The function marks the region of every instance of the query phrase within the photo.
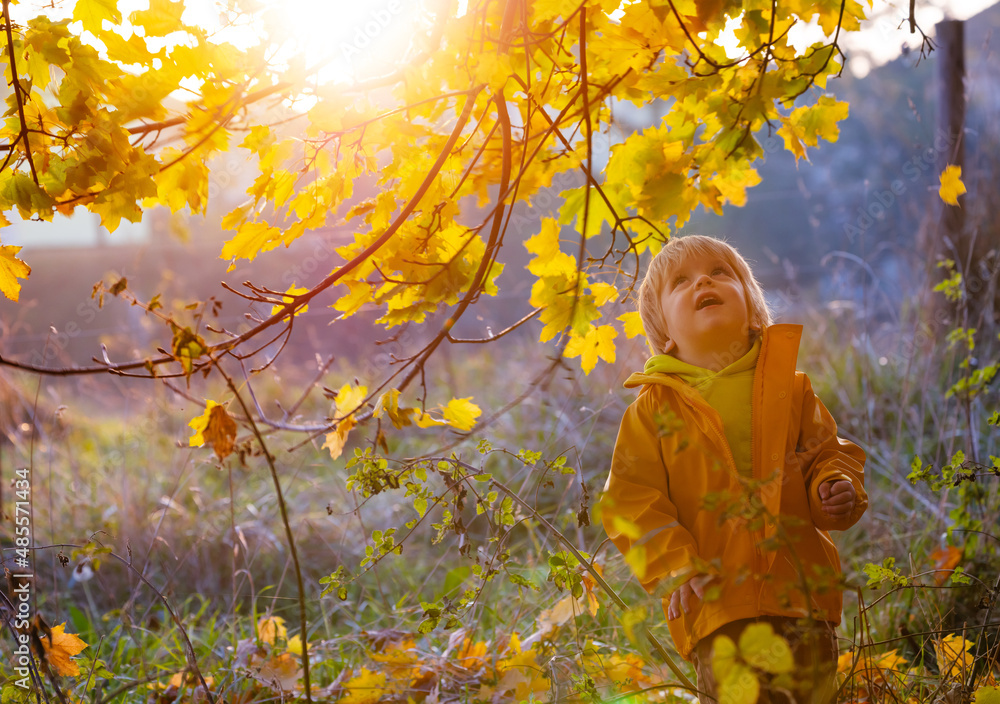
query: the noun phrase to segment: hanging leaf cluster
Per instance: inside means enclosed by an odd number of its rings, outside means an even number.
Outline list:
[[[113,0],[78,0],[68,17],[53,10],[13,26],[5,71],[8,111],[0,137],[7,154],[0,167],[0,212],[44,220],[85,207],[112,233],[124,219],[136,223],[154,205],[206,213],[212,156],[231,151],[250,161],[255,174],[246,203],[226,215],[221,224],[232,232],[220,253],[225,260],[249,260],[318,228],[339,223],[355,234],[339,245],[328,276],[308,289],[302,281],[277,298],[267,327],[306,307],[319,294],[340,318],[371,308],[385,327],[425,322],[430,313],[449,310],[429,346],[407,362],[418,368],[480,297],[497,295],[507,260],[505,245],[526,246],[533,281],[528,298],[541,325],[540,340],[561,339],[588,372],[600,360],[613,361],[621,322],[611,312],[636,281],[621,268],[659,245],[700,206],[711,211],[745,203],[746,189],[760,180],[752,164],[763,156],[761,130],[776,131],[798,158],[821,139],[834,140],[848,107],[823,91],[840,68],[837,38],[856,27],[865,10],[856,0],[826,3],[714,0],[511,0],[495,3],[421,5],[421,26],[429,28],[395,72],[372,85],[317,82],[301,61],[277,61],[266,40],[240,47],[216,39],[216,32],[188,21],[183,0],[158,0],[126,16]],[[15,300],[30,269],[6,246],[0,267],[2,292]],[[630,133],[620,130],[618,112],[656,103],[666,114],[649,128]],[[525,217],[525,206],[544,189],[556,189],[564,200],[555,214],[538,221]],[[266,3],[220,2],[223,25],[262,17]],[[828,38],[805,48],[789,42],[795,25],[816,21]],[[196,355],[189,344],[174,352],[185,365]],[[360,183],[376,185],[374,197],[358,197]]]

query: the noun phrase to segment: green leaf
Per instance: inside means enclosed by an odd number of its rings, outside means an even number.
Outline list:
[[[28,220],[35,216],[50,217],[54,202],[52,198],[33,181],[29,175],[9,169],[0,174],[0,211],[6,211],[16,207],[22,219]]]
[[[889,557],[884,560],[882,565],[871,563],[866,564],[863,570],[869,579],[867,585],[870,587],[876,587],[885,582],[889,582],[896,586],[907,586],[910,580],[901,574],[901,570],[895,567],[895,558]]]
[[[972,579],[964,570],[961,566],[956,566],[951,573],[950,578],[952,583],[955,584],[968,585],[972,583]]]

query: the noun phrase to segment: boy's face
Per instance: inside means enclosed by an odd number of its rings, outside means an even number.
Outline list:
[[[720,369],[744,354],[750,348],[749,312],[744,288],[731,266],[721,257],[705,254],[690,254],[671,269],[660,297],[668,339],[666,351],[684,361],[706,368]]]

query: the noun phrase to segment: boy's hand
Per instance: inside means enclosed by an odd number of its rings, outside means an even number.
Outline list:
[[[833,518],[841,518],[849,516],[852,512],[855,506],[857,493],[851,482],[844,480],[827,481],[820,485],[819,492],[822,503],[822,509],[825,514]]]
[[[694,599],[703,600],[707,585],[715,578],[711,575],[701,575],[692,578],[676,590],[671,596],[667,614],[668,620],[674,620],[680,617],[682,613],[686,615],[695,604]]]

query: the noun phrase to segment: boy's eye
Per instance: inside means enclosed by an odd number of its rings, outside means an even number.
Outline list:
[[[718,266],[713,269],[712,273],[713,275],[720,274],[728,274],[728,270],[724,267],[720,266]]]
[[[687,276],[677,276],[672,283],[672,287],[676,288],[678,286],[683,283],[687,281]]]

